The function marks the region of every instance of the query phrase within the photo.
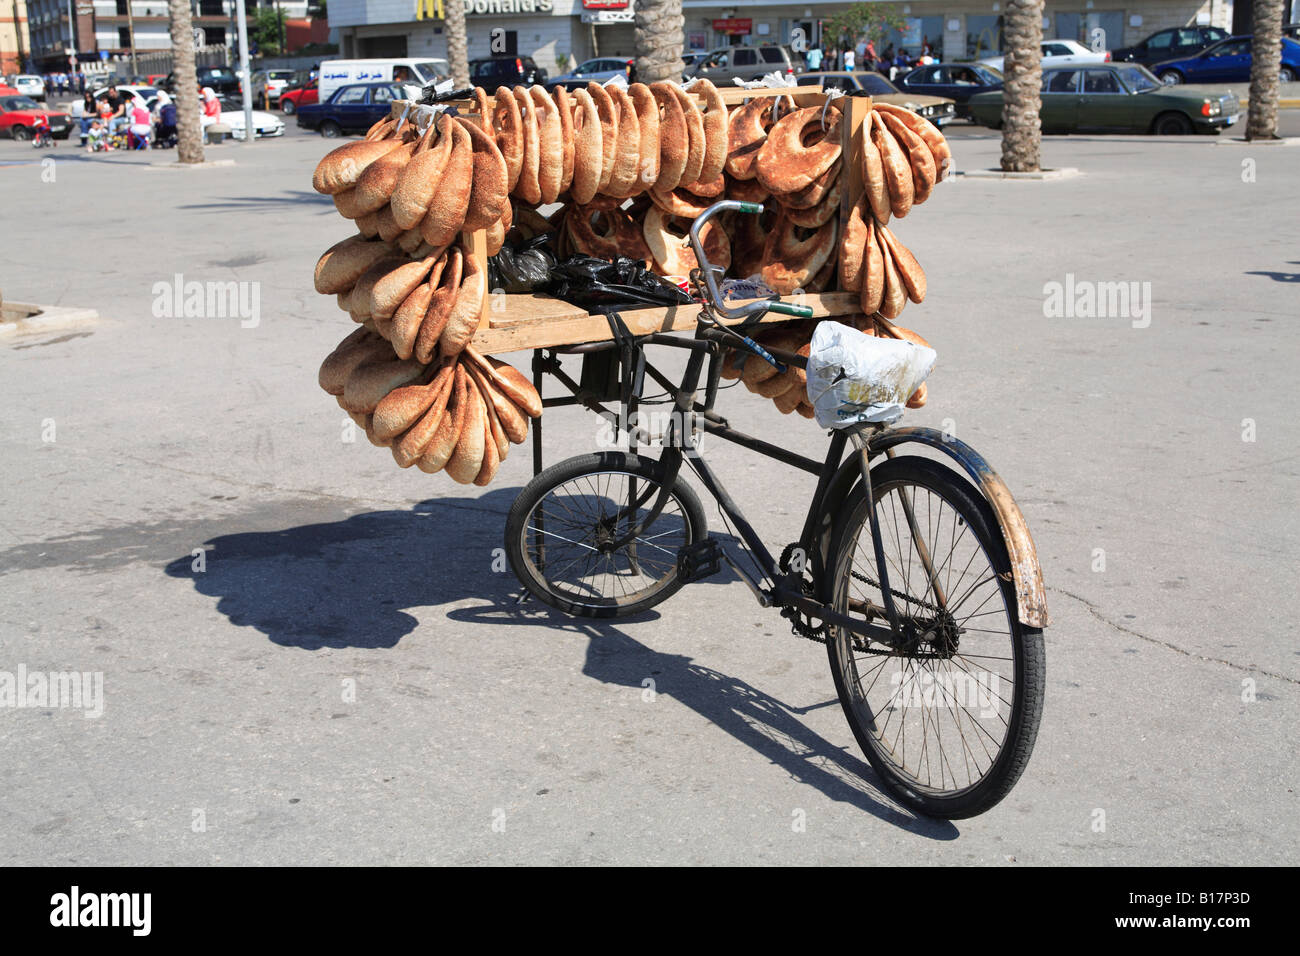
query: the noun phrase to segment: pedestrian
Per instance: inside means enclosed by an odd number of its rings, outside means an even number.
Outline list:
[[[84,94],[86,90],[86,79],[84,71],[78,71],[77,75],[78,79],[79,91]]]
[[[843,70],[847,72],[853,72],[856,66],[855,53],[853,47],[848,47],[843,52]]]
[[[82,112],[80,119],[80,133],[82,145],[86,144],[91,124],[96,121],[98,106],[92,94],[88,91],[83,93]]]
[[[155,108],[156,123],[154,145],[158,148],[170,148],[175,146],[177,137],[177,116],[176,107],[169,94],[164,91],[159,91]]]
[[[818,45],[814,44],[805,54],[805,61],[808,70],[812,72],[819,72],[822,66],[823,54]]]
[[[118,91],[115,83],[110,83],[107,94],[102,98],[102,102],[109,110],[107,125],[110,135],[115,135],[121,127],[128,124],[126,113],[127,100]],[[103,107],[101,107],[101,118],[103,115]]]
[[[221,110],[220,103],[214,90],[210,87],[202,87],[201,92],[203,98],[202,107],[201,126],[203,130],[219,121]]]
[[[145,149],[149,148],[152,135],[152,117],[146,103],[143,98],[137,95],[131,101],[129,109],[130,125],[128,131],[130,148],[137,149]]]

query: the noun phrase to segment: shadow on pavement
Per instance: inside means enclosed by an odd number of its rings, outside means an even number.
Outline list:
[[[501,488],[474,499],[429,499],[408,510],[371,511],[342,519],[265,532],[240,532],[211,538],[204,547],[203,570],[196,570],[192,552],[172,560],[165,568],[167,576],[191,580],[199,593],[217,598],[217,608],[232,624],[256,628],[279,646],[305,648],[392,648],[420,622],[404,609],[475,599],[486,603],[447,611],[447,618],[469,624],[539,625],[552,634],[577,634],[588,640],[583,674],[610,685],[639,688],[650,678],[657,692],[672,697],[801,781],[898,827],[937,840],[955,839],[959,832],[951,823],[915,816],[889,799],[875,784],[878,779],[866,762],[807,728],[799,716],[817,708],[839,705],[835,698],[801,708],[786,703],[737,678],[697,663],[685,655],[660,653],[627,635],[615,622],[571,618],[532,602],[517,604],[518,584],[511,573],[484,570],[482,541],[499,542],[506,511],[519,492],[517,488]],[[725,584],[731,574],[712,577],[706,584]],[[652,621],[659,617],[652,611],[629,620]],[[457,543],[473,542],[473,560]],[[674,599],[689,601],[689,590]]]

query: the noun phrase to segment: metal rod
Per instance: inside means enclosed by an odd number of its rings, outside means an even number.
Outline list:
[[[911,499],[906,488],[899,487],[899,494],[914,544],[917,549],[919,557],[939,606],[946,609],[947,601],[943,590],[937,579],[937,573],[934,567],[931,555],[917,528]],[[886,449],[886,456],[891,459],[895,457],[895,448]]]

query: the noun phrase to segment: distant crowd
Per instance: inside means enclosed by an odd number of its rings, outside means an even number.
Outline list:
[[[44,74],[42,78],[44,82],[47,93],[55,93],[61,95],[85,93],[86,89],[86,74],[80,72],[73,74],[60,72]]]
[[[928,37],[923,37],[919,53],[914,57],[901,47],[896,50],[892,42],[878,53],[873,42],[864,40],[842,50],[832,47],[824,51],[817,45],[804,52],[805,66],[810,72],[859,71],[878,71],[892,80],[918,65],[927,65],[939,62],[939,58],[934,54]]]
[[[90,90],[83,94],[81,125],[82,142],[90,152],[117,149],[171,148],[175,146],[177,137],[177,107],[171,96],[166,91],[158,90],[152,103],[146,102],[137,92],[120,90],[113,84],[97,99]],[[220,120],[221,104],[215,92],[209,86],[198,89],[201,105],[201,125],[205,128]]]

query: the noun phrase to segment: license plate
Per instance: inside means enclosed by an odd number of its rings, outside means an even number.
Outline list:
[[[1236,123],[1240,114],[1235,113],[1233,114],[1229,114],[1226,118],[1226,125],[1231,125]]]

